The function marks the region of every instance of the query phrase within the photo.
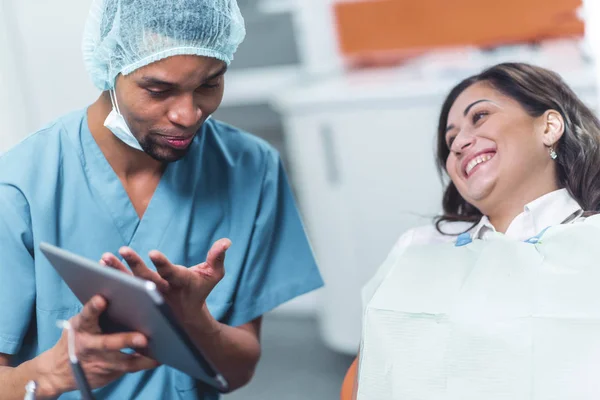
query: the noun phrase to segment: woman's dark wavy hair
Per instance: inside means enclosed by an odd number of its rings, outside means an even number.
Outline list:
[[[448,114],[455,101],[462,92],[477,82],[485,82],[501,93],[517,101],[530,116],[538,117],[548,110],[552,109],[560,113],[564,120],[564,133],[557,144],[557,180],[560,186],[566,188],[583,209],[590,213],[600,211],[600,122],[593,112],[588,108],[556,73],[543,68],[521,63],[503,63],[487,69],[481,73],[465,79],[452,89],[444,102],[440,113],[437,136],[437,167],[442,179],[447,179],[446,161],[450,153],[445,138]],[[462,221],[476,224],[483,215],[479,210],[464,200],[453,183],[449,179],[443,197],[443,214],[435,219],[436,230],[445,235],[440,226],[445,222]]]

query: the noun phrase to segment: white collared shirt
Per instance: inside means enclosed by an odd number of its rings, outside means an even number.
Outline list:
[[[505,236],[519,240],[526,240],[538,234],[549,226],[561,224],[566,221],[574,221],[579,218],[583,212],[580,206],[570,195],[567,189],[560,189],[542,196],[526,205],[523,212],[515,217],[505,232]],[[481,239],[485,239],[489,232],[495,232],[495,229],[486,215],[480,221],[470,232],[473,238]]]
[[[560,189],[542,196],[524,206],[524,211],[515,217],[504,234],[508,237],[520,240],[526,240],[538,234],[549,226],[578,221],[582,219],[583,209],[569,193],[567,189]],[[444,235],[438,232],[433,225],[424,226],[410,230],[401,236],[384,262],[377,271],[371,280],[362,289],[363,311],[377,289],[399,257],[409,246],[451,242],[456,241],[456,234],[468,231],[474,239],[485,239],[490,233],[497,231],[485,215],[473,228],[469,229],[472,224],[464,222],[449,222],[442,225],[443,230],[451,235]]]

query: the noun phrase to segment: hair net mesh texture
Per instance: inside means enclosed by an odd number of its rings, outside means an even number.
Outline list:
[[[167,57],[177,55],[195,55],[212,57],[230,64],[237,48],[245,36],[244,22],[236,0],[94,0],[86,24],[83,41],[83,54],[85,65],[95,85],[101,90],[113,89],[118,73],[126,75],[144,66]]]

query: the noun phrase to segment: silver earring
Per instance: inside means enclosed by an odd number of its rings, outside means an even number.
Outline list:
[[[550,150],[550,156],[554,161],[557,157],[557,154],[555,150],[552,147]]]

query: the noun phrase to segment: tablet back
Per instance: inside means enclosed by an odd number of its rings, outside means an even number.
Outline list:
[[[46,243],[40,243],[40,249],[79,300],[84,304],[96,294],[102,295],[108,302],[108,308],[100,320],[100,327],[104,333],[112,333],[134,331],[144,333],[149,339],[149,354],[160,363],[170,366],[206,383],[222,392],[228,390],[228,384],[196,347],[175,319],[172,313],[153,283],[105,266]]]

